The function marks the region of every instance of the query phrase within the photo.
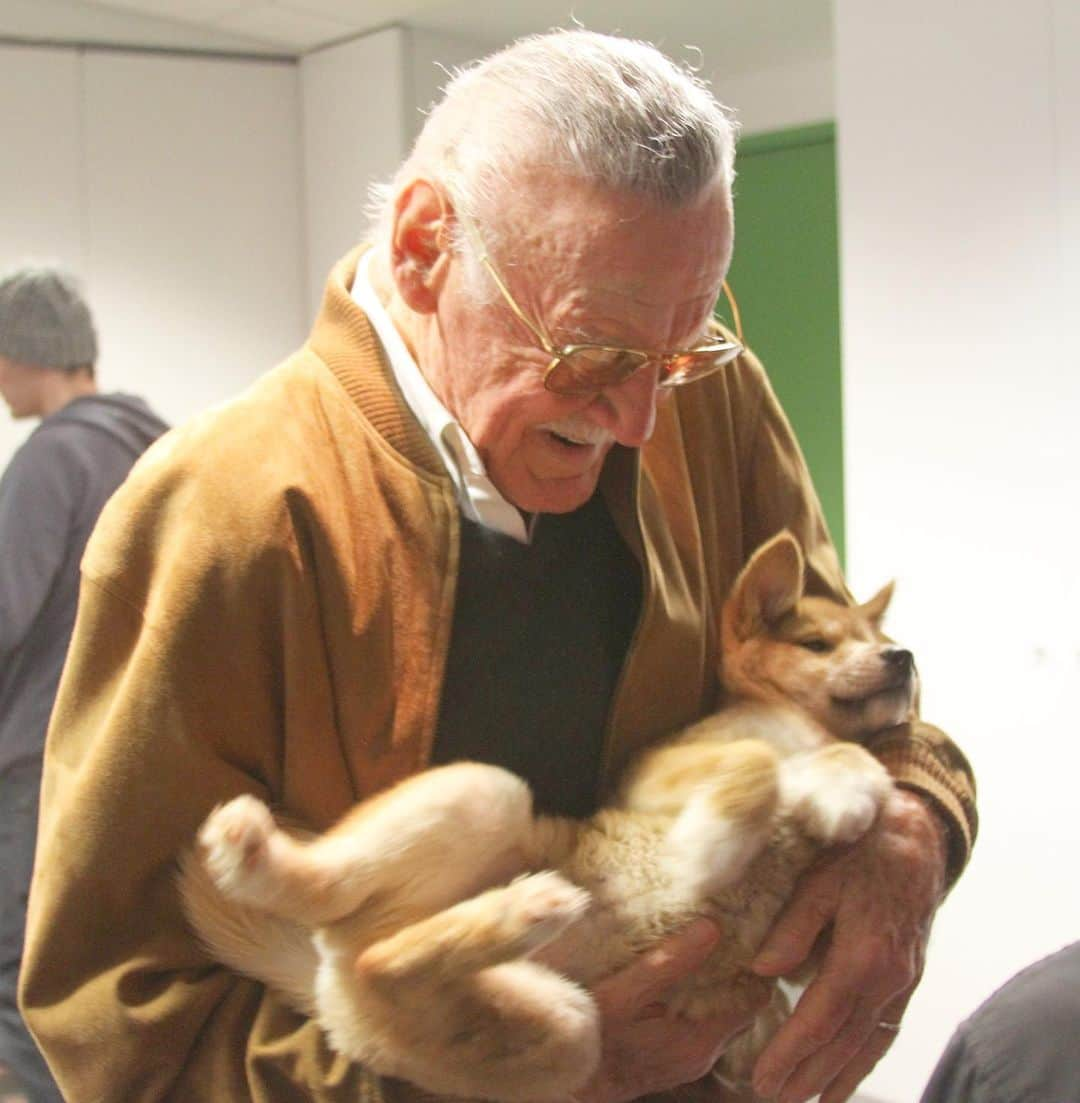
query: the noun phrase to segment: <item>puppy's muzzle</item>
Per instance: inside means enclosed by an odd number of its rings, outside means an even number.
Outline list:
[[[911,651],[900,647],[887,647],[882,653],[882,658],[887,668],[891,672],[898,682],[905,680],[913,675],[915,670],[914,657]]]

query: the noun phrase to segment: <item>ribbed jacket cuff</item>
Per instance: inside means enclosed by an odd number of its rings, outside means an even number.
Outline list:
[[[915,792],[931,802],[945,826],[948,846],[946,874],[946,889],[951,888],[967,864],[977,831],[977,816],[971,779],[940,760],[941,744],[949,742],[942,732],[918,721],[912,728],[894,729],[870,744],[869,748],[885,766],[898,786]]]

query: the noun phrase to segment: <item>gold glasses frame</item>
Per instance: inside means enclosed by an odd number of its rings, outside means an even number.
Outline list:
[[[744,350],[741,322],[737,304],[726,279],[721,286],[731,307],[738,340],[721,337],[708,339],[691,348],[662,352],[593,343],[579,343],[556,346],[542,326],[530,318],[517,302],[492,262],[478,230],[468,216],[456,209],[456,214],[481,263],[489,274],[513,314],[534,337],[543,351],[551,358],[544,372],[543,383],[547,390],[568,397],[581,397],[594,394],[621,383],[649,364],[657,364],[660,369],[658,388],[669,389],[704,378],[738,357]]]

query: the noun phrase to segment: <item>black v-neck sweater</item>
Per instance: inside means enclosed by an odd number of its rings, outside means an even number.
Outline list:
[[[466,520],[462,520],[461,565],[445,682],[433,756],[436,764],[465,759],[501,765],[525,778],[532,786],[538,810],[580,816],[590,814],[596,807],[607,713],[639,613],[641,597],[640,568],[614,525],[600,492],[572,514],[538,516],[530,545]]]

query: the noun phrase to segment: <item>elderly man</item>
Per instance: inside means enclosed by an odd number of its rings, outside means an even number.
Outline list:
[[[843,597],[843,581],[798,449],[759,364],[710,322],[732,249],[733,126],[705,88],[650,47],[578,31],[525,39],[455,79],[387,192],[373,248],[353,251],[334,270],[308,344],[240,398],[173,433],[110,505],[84,563],[84,603],[48,746],[38,881],[34,885],[23,1007],[71,1100],[333,1100],[410,1097],[409,1086],[378,1078],[332,1053],[317,1026],[289,1011],[275,994],[210,965],[185,927],[172,865],[214,804],[249,790],[321,830],[358,800],[431,763],[469,757],[503,764],[528,777],[542,809],[589,812],[631,753],[716,705],[718,608],[747,554],[783,526],[800,538],[814,588]],[[784,1099],[845,1099],[888,1045],[919,972],[928,926],[945,887],[963,866],[974,829],[972,786],[963,757],[941,733],[923,724],[883,734],[874,747],[904,787],[866,841],[813,870],[755,963],[768,974],[794,967],[826,926],[832,940],[822,973],[758,1067],[758,1088]],[[667,987],[701,961],[718,933],[701,923],[596,989],[606,1028],[603,1064],[579,1097],[585,1103],[617,1103],[695,1080],[744,1022],[683,1023],[657,1013]]]

